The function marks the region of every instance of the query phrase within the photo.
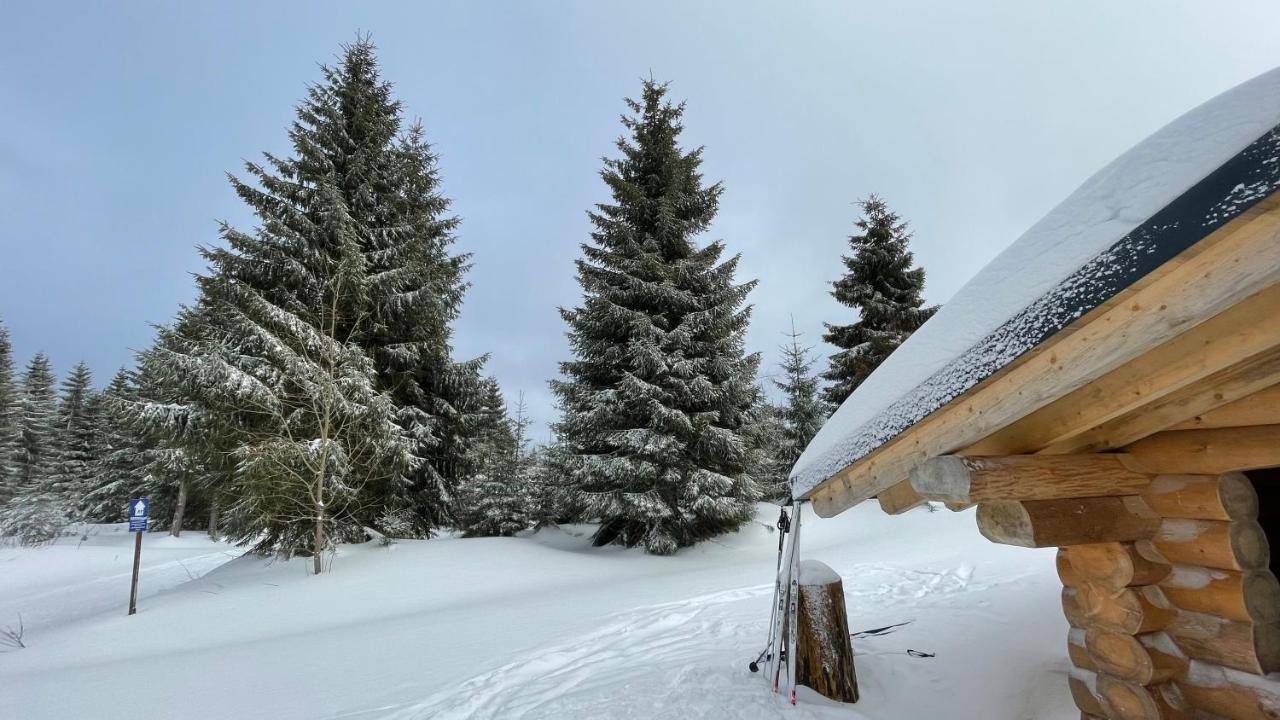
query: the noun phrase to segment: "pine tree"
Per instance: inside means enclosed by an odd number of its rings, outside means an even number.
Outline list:
[[[17,493],[15,455],[17,448],[19,399],[18,390],[14,382],[14,371],[11,342],[7,328],[0,321],[0,508]]]
[[[496,381],[490,379],[486,382],[485,403],[486,429],[478,436],[476,449],[477,467],[475,474],[463,483],[459,515],[461,528],[466,536],[509,536],[533,525],[533,499],[530,473],[525,454],[528,442],[527,433],[528,422],[521,401],[514,417],[509,416]]]
[[[111,523],[124,521],[127,517],[126,506],[129,499],[147,494],[142,489],[142,479],[145,474],[145,442],[131,428],[131,409],[138,400],[136,372],[122,367],[98,397],[99,409],[95,415],[99,426],[96,436],[98,448],[95,454],[95,486],[85,497],[85,517],[94,522]]]
[[[666,85],[646,80],[640,101],[626,101],[634,115],[622,118],[629,135],[617,141],[621,158],[606,160],[602,176],[613,195],[613,204],[600,204],[590,217],[595,228],[576,272],[585,296],[581,306],[563,311],[575,359],[561,364],[562,379],[552,383],[564,413],[556,428],[573,460],[569,483],[586,512],[602,520],[594,542],[644,547],[649,553],[664,554],[739,527],[752,516],[758,492],[749,472],[752,459],[745,440],[758,391],[753,379],[760,358],[743,353],[743,337],[751,312],[743,304],[754,283],[733,284],[738,257],[719,261],[725,246],[717,241],[700,248],[694,239],[713,221],[722,187],[718,183],[704,187],[700,173],[701,149],[685,152],[677,144],[684,106],[665,102]]]
[[[853,254],[842,258],[847,270],[845,276],[835,282],[832,294],[840,303],[860,311],[857,322],[847,325],[828,324],[824,340],[841,350],[831,356],[829,369],[821,376],[830,383],[824,392],[825,400],[838,407],[871,373],[896,348],[937,310],[937,306],[925,307],[922,296],[925,280],[925,271],[918,267],[912,268],[913,255],[908,248],[911,235],[907,225],[878,197],[873,195],[859,203],[864,215],[855,224],[861,232],[849,238]]]
[[[776,446],[770,454],[770,488],[766,496],[776,500],[785,497],[788,491],[788,475],[803,451],[824,423],[830,412],[829,405],[820,397],[819,379],[813,372],[812,348],[799,345],[800,334],[795,331],[793,322],[791,332],[786,334],[790,341],[782,346],[781,379],[773,379],[773,385],[784,394],[782,405],[775,412],[782,429]]]
[[[57,418],[57,457],[54,479],[49,490],[57,502],[68,514],[68,522],[83,517],[81,510],[88,494],[93,489],[96,473],[96,457],[99,450],[98,432],[99,428],[97,394],[92,385],[92,375],[87,365],[80,361],[62,382]]]
[[[57,466],[57,404],[54,389],[55,380],[47,356],[38,352],[29,363],[23,379],[20,402],[19,433],[14,460],[16,475],[16,492],[0,513],[0,535],[15,537],[25,544],[39,544],[54,539],[64,526],[65,508],[58,503],[52,490]]]

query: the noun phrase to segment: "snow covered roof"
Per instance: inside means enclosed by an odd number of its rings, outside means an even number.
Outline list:
[[[1279,67],[1231,89],[1181,116],[1104,167],[988,264],[875,371],[836,411],[805,450],[790,474],[794,496],[802,498],[844,468],[860,460],[931,413],[944,406],[1195,243],[1280,187],[1280,71]]]

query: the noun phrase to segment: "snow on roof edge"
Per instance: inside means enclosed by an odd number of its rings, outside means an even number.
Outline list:
[[[1279,67],[1231,89],[1179,117],[1104,167],[974,276],[947,304],[878,368],[831,417],[803,453],[790,474],[793,492],[798,498],[991,375],[1040,342],[1267,195],[1280,181],[1280,71]]]

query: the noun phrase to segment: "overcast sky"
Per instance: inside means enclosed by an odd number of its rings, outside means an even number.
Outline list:
[[[194,245],[214,242],[219,218],[250,228],[253,221],[223,177],[264,150],[283,151],[294,106],[343,43],[366,30],[378,46],[384,75],[440,153],[445,191],[461,218],[459,249],[474,253],[473,285],[455,330],[459,357],[493,353],[489,366],[511,401],[522,389],[542,435],[555,414],[547,383],[568,351],[556,307],[579,301],[572,263],[589,231],[585,210],[608,197],[598,174],[601,156],[612,154],[625,96],[637,94],[642,75],[670,80],[674,98],[687,100],[685,144],[705,146],[704,176],[726,184],[719,217],[707,236],[742,254],[741,279],[758,278],[748,347],[763,352],[770,373],[791,315],[810,343],[819,344],[823,321],[850,322],[852,314],[829,298],[860,198],[878,192],[914,227],[916,259],[928,270],[927,299],[943,303],[987,261],[1103,164],[1188,108],[1280,63],[1280,2],[863,2],[797,3],[695,2],[381,3],[181,2],[75,3],[6,1],[0,13],[0,317],[11,330],[19,365],[38,349],[49,353],[59,374],[83,358],[103,382],[194,294],[190,273],[202,269]]]

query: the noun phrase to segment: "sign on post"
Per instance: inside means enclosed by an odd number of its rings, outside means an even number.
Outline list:
[[[132,574],[129,608],[128,615],[136,614],[136,605],[140,563],[140,553],[143,534],[148,530],[150,500],[146,497],[130,499],[128,508],[129,526],[129,531],[135,533],[135,547]]]
[[[144,532],[148,530],[149,510],[150,499],[145,497],[130,500],[129,513],[129,532]]]

